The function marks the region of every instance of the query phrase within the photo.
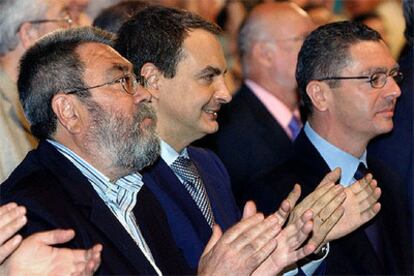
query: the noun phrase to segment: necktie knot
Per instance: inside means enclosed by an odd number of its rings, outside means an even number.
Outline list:
[[[367,168],[363,162],[360,162],[356,171],[354,175],[354,179],[356,180],[360,180],[361,179],[368,173],[368,169]]]
[[[200,178],[198,171],[196,167],[192,161],[188,158],[183,156],[179,156],[173,163],[171,166],[174,171],[175,172],[182,178],[187,181],[192,182],[196,181],[195,180]]]
[[[301,128],[302,128],[302,124],[300,120],[294,116],[292,116],[292,118],[289,123],[288,126],[288,127],[291,132],[292,136],[292,140],[296,140],[295,139],[300,132]]]

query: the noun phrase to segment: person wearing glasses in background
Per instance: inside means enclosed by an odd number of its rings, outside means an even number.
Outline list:
[[[369,171],[374,175],[382,192],[380,201],[382,209],[375,218],[349,235],[330,243],[330,252],[326,260],[326,273],[335,275],[340,274],[354,275],[359,274],[412,274],[412,259],[411,234],[407,231],[409,223],[408,210],[397,179],[388,168],[370,156],[366,149],[370,140],[379,135],[390,132],[393,127],[393,115],[397,100],[401,93],[398,84],[402,77],[397,64],[383,40],[377,32],[363,25],[345,21],[319,27],[307,37],[299,53],[296,74],[301,97],[308,120],[294,143],[294,151],[290,160],[259,177],[255,185],[249,188],[253,199],[260,198],[257,202],[259,210],[270,210],[290,190],[292,183],[301,183],[304,196],[314,189],[320,178],[327,172],[337,167],[341,168],[342,173],[340,182],[345,188],[347,194],[352,193],[353,189],[351,184]],[[347,206],[355,205],[348,196],[344,203],[345,212],[338,224],[343,220],[349,224]],[[367,213],[363,211],[359,216],[364,217]]]
[[[82,13],[79,9],[74,8],[79,4],[73,0],[29,0],[4,0],[0,2],[0,58],[0,135],[2,138],[2,143],[0,143],[0,182],[4,181],[18,164],[23,159],[27,152],[36,146],[37,142],[35,138],[30,132],[20,104],[18,98],[18,94],[16,85],[19,60],[25,51],[38,39],[44,35],[55,30],[63,28],[67,28],[78,24],[78,19],[83,18]],[[75,15],[76,19],[72,19],[71,14]]]

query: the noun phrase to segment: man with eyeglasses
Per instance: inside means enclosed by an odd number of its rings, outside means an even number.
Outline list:
[[[302,126],[300,118],[298,94],[294,72],[298,53],[305,37],[315,27],[305,11],[295,4],[288,2],[280,3],[265,3],[257,5],[247,17],[239,32],[238,45],[243,71],[244,82],[241,88],[236,92],[233,101],[223,107],[218,118],[220,128],[217,133],[207,136],[200,144],[210,148],[219,156],[228,170],[232,183],[232,187],[237,203],[241,207],[251,197],[246,189],[254,184],[253,180],[260,171],[267,170],[287,160],[292,148],[292,143]]]
[[[305,41],[299,53],[296,74],[301,97],[307,117],[307,122],[295,142],[293,155],[287,162],[264,174],[257,181],[257,185],[249,190],[252,195],[258,194],[262,201],[258,206],[268,210],[277,203],[296,181],[302,185],[305,194],[313,190],[319,178],[332,169],[339,167],[342,173],[339,183],[344,186],[347,194],[352,192],[352,183],[360,178],[368,172],[373,173],[382,191],[380,212],[374,219],[351,234],[330,243],[330,252],[326,260],[326,274],[366,275],[399,274],[412,274],[412,252],[411,233],[407,233],[409,222],[408,209],[400,189],[401,185],[389,169],[369,155],[366,150],[369,141],[379,135],[390,132],[393,127],[393,117],[394,109],[401,92],[397,83],[402,77],[398,65],[392,57],[389,50],[377,32],[363,25],[346,21],[322,26],[311,33]],[[344,204],[345,213],[338,223],[354,223],[348,217],[346,206],[355,205],[347,199]],[[364,218],[366,214],[362,205],[360,216]]]
[[[11,172],[24,157],[26,153],[37,145],[37,139],[29,132],[29,127],[18,99],[18,94],[16,85],[18,70],[18,64],[19,60],[25,51],[38,39],[42,36],[50,32],[60,28],[68,28],[74,23],[68,14],[68,5],[66,1],[54,0],[49,1],[43,0],[5,0],[0,2],[0,105],[0,134],[2,138],[2,143],[0,143],[0,182],[2,182],[8,177]]]

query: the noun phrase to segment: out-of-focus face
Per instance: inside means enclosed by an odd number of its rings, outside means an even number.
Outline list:
[[[33,24],[37,27],[38,31],[39,38],[44,35],[61,28],[65,29],[71,27],[71,23],[69,23],[68,19],[70,16],[68,10],[68,3],[66,0],[62,1],[58,0],[46,0],[47,10],[45,16],[40,20],[52,20],[52,21],[40,23],[41,24]]]
[[[155,110],[148,104],[149,94],[141,87],[137,87],[133,95],[126,93],[121,83],[117,82],[94,89],[90,89],[91,97],[86,99],[84,116],[89,126],[84,140],[85,148],[91,151],[91,156],[104,156],[109,159],[100,162],[123,170],[129,173],[140,170],[151,163],[159,156],[159,141],[155,131],[156,123]],[[95,43],[88,43],[79,47],[78,52],[85,66],[84,79],[88,87],[94,86],[110,82],[120,77],[133,72],[131,63],[118,54],[114,49],[103,44]]]
[[[162,77],[159,86],[160,92],[159,100],[156,105],[157,115],[159,119],[158,128],[160,136],[164,139],[169,136],[176,140],[184,139],[193,141],[202,137],[207,134],[216,132],[218,130],[217,115],[221,105],[230,101],[231,97],[224,80],[224,76],[226,72],[226,63],[221,45],[215,35],[200,29],[190,31],[183,44],[183,57],[179,62],[176,69],[176,74],[172,79]]]
[[[401,93],[398,85],[392,77],[388,77],[384,88],[373,88],[367,79],[363,79],[341,80],[337,87],[332,88],[329,103],[329,113],[335,119],[330,122],[342,129],[341,133],[346,133],[354,137],[359,137],[368,141],[377,135],[391,131],[393,127],[393,123],[392,119],[396,102]],[[370,76],[376,72],[387,72],[398,67],[389,50],[383,42],[364,41],[350,46],[350,60],[345,69],[338,75],[342,77],[353,76]]]
[[[297,61],[297,57],[305,37],[315,28],[311,20],[305,12],[301,13],[294,9],[290,9],[280,18],[275,18],[276,25],[269,24],[269,26],[273,26],[269,31],[274,39],[274,45],[273,66],[274,78],[280,87],[284,87],[288,91],[294,90],[297,86],[295,77],[295,73]],[[285,23],[280,24],[281,20]]]
[[[91,25],[92,21],[88,14],[87,16],[86,10],[89,4],[90,0],[68,0],[68,11],[75,25],[82,26],[86,26]]]

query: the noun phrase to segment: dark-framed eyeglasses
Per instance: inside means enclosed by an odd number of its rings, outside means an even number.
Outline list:
[[[130,95],[134,95],[136,92],[138,86],[138,82],[136,77],[133,73],[129,73],[119,77],[112,81],[105,83],[89,87],[76,88],[68,89],[63,92],[66,94],[74,94],[83,91],[85,91],[106,86],[108,86],[116,84],[120,84],[122,88],[123,92],[124,92]]]
[[[398,69],[400,68],[394,68],[386,72],[374,72],[372,75],[368,76],[359,76],[329,77],[324,78],[316,79],[317,81],[336,80],[344,80],[363,79],[367,79],[367,83],[368,81],[373,89],[374,88],[380,89],[384,87],[386,85],[388,77],[392,77],[395,81],[395,82],[399,83],[401,82],[403,78],[403,73]]]

